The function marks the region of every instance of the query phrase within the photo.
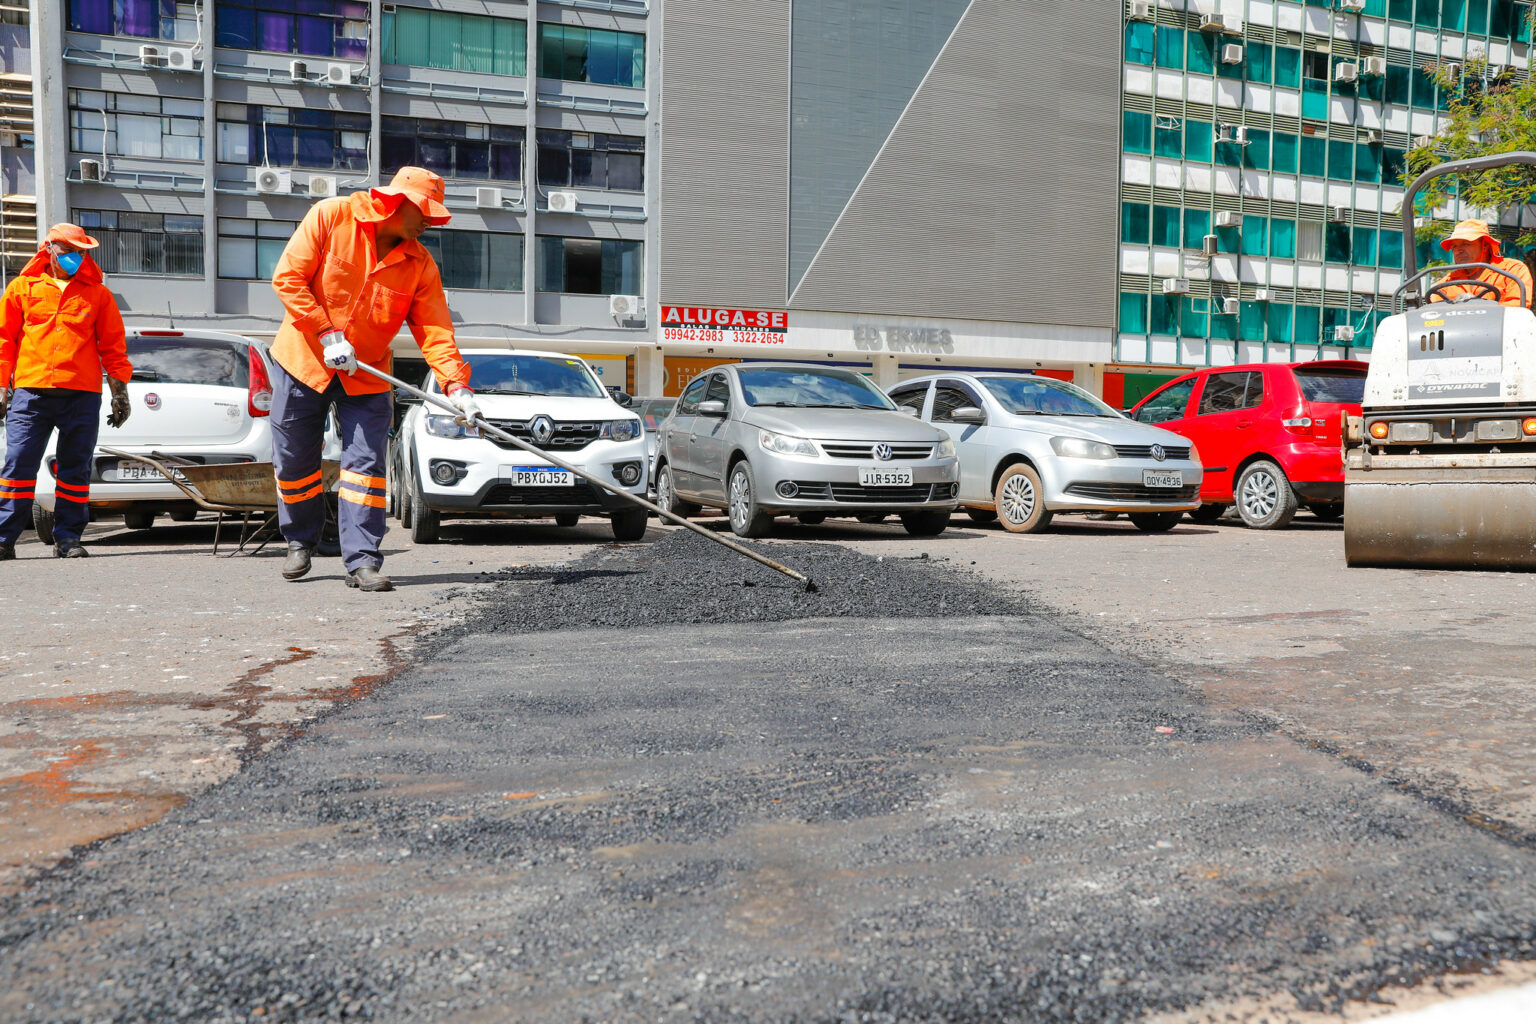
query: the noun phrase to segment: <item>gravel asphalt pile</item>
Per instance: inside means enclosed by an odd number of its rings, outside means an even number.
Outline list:
[[[598,551],[567,571],[510,573],[478,620],[459,626],[432,658],[154,826],[95,847],[0,908],[0,1019],[8,1021],[298,1021],[321,1020],[596,1022],[1126,1022],[1211,1001],[1286,999],[1323,1010],[1388,983],[1535,954],[1536,880],[1532,855],[1237,716],[1209,707],[1185,686],[1020,608],[1017,601],[924,561],[880,562],[831,547],[766,546],[811,572],[824,592],[808,596],[695,537]]]

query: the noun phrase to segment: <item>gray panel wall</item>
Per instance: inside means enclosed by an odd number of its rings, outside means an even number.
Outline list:
[[[660,266],[661,302],[782,309],[785,299],[788,154],[788,57],[790,0],[667,0],[662,12],[666,51],[662,68]]]
[[[1113,328],[1116,303],[1116,247],[1120,117],[1120,7],[1108,4],[1062,5],[1054,0],[975,0],[790,301],[791,308]]]

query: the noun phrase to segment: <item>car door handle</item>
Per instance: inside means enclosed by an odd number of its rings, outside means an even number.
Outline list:
[[[1244,429],[1251,427],[1254,421],[1247,419],[1243,419],[1236,422],[1237,427]]]

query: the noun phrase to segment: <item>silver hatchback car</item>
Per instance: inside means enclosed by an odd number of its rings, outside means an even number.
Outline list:
[[[978,523],[999,519],[1010,532],[1029,533],[1044,530],[1058,512],[1124,512],[1140,530],[1164,532],[1178,523],[1184,512],[1198,507],[1203,471],[1196,451],[1186,437],[1128,419],[1079,387],[1052,378],[1018,373],[951,373],[910,380],[890,389],[890,398],[950,434],[958,447],[961,463],[960,503]]]
[[[810,526],[836,516],[874,517],[897,513],[908,532],[919,537],[941,534],[957,504],[959,466],[954,443],[946,432],[900,411],[878,388],[858,374],[837,367],[788,363],[754,363],[716,367],[691,382],[660,429],[654,481],[658,504],[680,515],[695,515],[703,505],[727,509],[733,531],[744,538],[768,534],[775,515],[792,514]]]

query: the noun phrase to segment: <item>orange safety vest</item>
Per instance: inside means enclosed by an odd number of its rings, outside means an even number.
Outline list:
[[[1486,269],[1478,270],[1475,274],[1469,269],[1450,273],[1445,281],[1470,280],[1485,281],[1499,291],[1501,305],[1522,306],[1520,288],[1509,278]],[[1525,284],[1525,304],[1529,305],[1533,296],[1531,272],[1523,260],[1511,258],[1500,258],[1490,262],[1512,274]],[[1432,301],[1452,300],[1467,295],[1488,299],[1487,289],[1456,285],[1451,285],[1437,294]]]
[[[0,387],[33,388],[59,388],[101,393],[103,372],[127,382],[133,370],[126,352],[124,323],[114,297],[104,284],[101,270],[88,255],[62,289],[47,277],[49,258],[46,252],[38,252],[6,289],[0,303]]]

